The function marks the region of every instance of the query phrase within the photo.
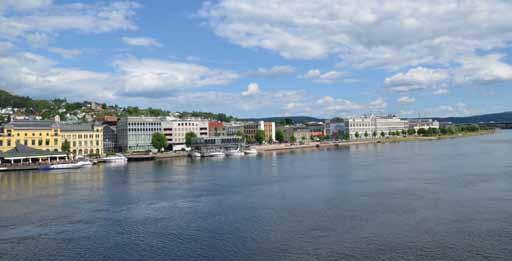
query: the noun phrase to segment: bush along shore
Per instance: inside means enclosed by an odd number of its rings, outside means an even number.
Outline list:
[[[421,141],[447,139],[473,136],[486,135],[495,133],[496,129],[492,128],[482,128],[475,124],[476,125],[456,125],[440,128],[418,129],[417,131],[413,129],[391,132],[387,136],[380,133],[375,133],[364,135],[356,135],[361,138],[353,139],[312,141],[301,144],[279,143],[281,144],[265,144],[255,146],[255,149],[260,152],[275,151],[282,151],[300,149],[334,147],[376,143],[391,143],[400,142]]]

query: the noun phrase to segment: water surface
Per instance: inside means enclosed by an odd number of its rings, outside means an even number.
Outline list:
[[[512,257],[512,132],[504,131],[495,135],[437,141],[363,145],[340,149],[306,151],[287,153],[270,153],[262,156],[217,160],[181,159],[133,163],[123,166],[102,165],[76,170],[46,172],[2,173],[0,179],[0,259],[5,260],[504,260]]]

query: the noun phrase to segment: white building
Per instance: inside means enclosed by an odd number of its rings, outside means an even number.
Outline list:
[[[208,137],[208,120],[198,119],[179,119],[172,117],[167,117],[162,121],[162,125],[163,133],[167,139],[168,146],[172,148],[173,151],[185,149],[186,145],[186,134],[190,132],[195,133],[197,137]]]
[[[409,129],[414,129],[417,131],[422,128],[425,129],[432,128],[439,129],[440,125],[439,122],[431,119],[413,119],[409,120]]]
[[[372,138],[376,136],[381,136],[381,132],[382,133],[387,136],[391,132],[406,130],[408,129],[409,125],[407,120],[403,120],[397,117],[393,116],[380,117],[371,115],[373,116],[356,117],[345,119],[345,132],[348,133],[351,139],[356,139],[356,135],[360,138]]]
[[[263,130],[265,134],[265,141],[275,142],[275,134],[276,133],[275,122],[269,122],[259,121],[258,124],[258,128],[259,130]]]

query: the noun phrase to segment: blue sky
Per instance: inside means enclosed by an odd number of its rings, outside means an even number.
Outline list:
[[[511,110],[512,59],[510,55],[512,35],[512,2],[495,0],[483,1],[394,1],[383,4],[378,0],[358,1],[275,1],[269,0],[249,1],[239,0],[199,1],[98,1],[4,0],[0,3],[0,87],[18,94],[47,98],[64,97],[70,100],[92,100],[127,105],[149,106],[177,111],[192,110],[223,112],[242,117],[305,115],[324,117],[393,113],[404,117],[427,116],[460,116]]]

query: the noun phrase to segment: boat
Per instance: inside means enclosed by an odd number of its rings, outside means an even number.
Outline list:
[[[229,150],[225,152],[226,156],[242,156],[245,154],[238,149],[235,150]]]
[[[113,156],[108,156],[103,158],[103,160],[107,163],[123,163],[128,161],[127,157],[126,157],[122,154],[119,153]]]
[[[203,154],[201,155],[204,157],[224,157],[226,154],[222,152],[218,151],[213,151],[215,152],[206,152]]]
[[[250,149],[246,149],[244,152],[245,155],[254,155],[258,154],[258,151],[252,148],[248,148]]]
[[[92,166],[94,163],[90,160],[88,158],[82,157],[77,157],[77,163],[82,165],[83,166]]]
[[[201,153],[196,151],[190,151],[188,155],[191,157],[196,158],[201,157]]]
[[[39,169],[42,170],[46,170],[65,169],[77,169],[82,167],[85,166],[78,162],[74,162],[76,163],[64,163],[49,165],[45,165],[40,167]]]

